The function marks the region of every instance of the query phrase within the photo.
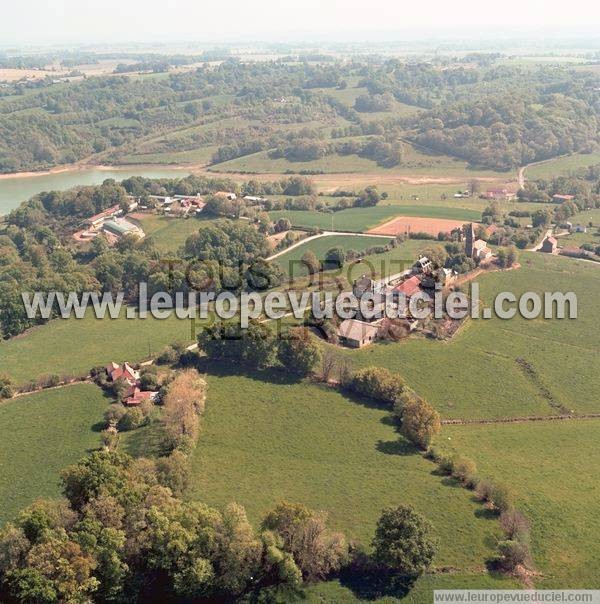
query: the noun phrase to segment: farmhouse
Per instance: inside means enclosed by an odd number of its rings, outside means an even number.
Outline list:
[[[541,251],[545,253],[556,254],[558,253],[558,244],[557,239],[551,236],[547,236],[542,242]]]
[[[112,362],[104,368],[106,369],[109,379],[114,382],[119,379],[124,379],[131,383],[135,383],[139,378],[139,372],[135,371],[126,361],[122,366],[114,362]]]
[[[352,348],[360,348],[370,344],[376,339],[379,328],[376,325],[354,319],[346,319],[338,326],[337,334],[341,342]]]
[[[431,272],[433,268],[432,262],[425,256],[419,256],[418,260],[414,264],[412,269],[414,273],[418,273],[427,274]]]
[[[477,239],[473,244],[473,259],[478,260],[486,260],[492,257],[493,253],[488,247],[486,242],[481,239]]]
[[[416,275],[414,275],[393,288],[393,292],[397,295],[403,293],[408,300],[410,298],[421,291],[421,282],[420,278]]]
[[[560,203],[560,202],[569,201],[573,200],[575,196],[573,195],[556,194],[552,196],[553,201]]]
[[[105,367],[109,380],[113,382],[120,379],[125,380],[128,386],[124,393],[122,402],[126,405],[131,406],[136,406],[147,400],[153,400],[157,397],[158,393],[151,391],[143,391],[140,387],[140,377],[139,372],[134,369],[126,362],[122,365],[112,362]]]
[[[482,197],[486,199],[497,200],[501,200],[510,201],[516,199],[516,194],[508,189],[502,188],[504,189],[494,189],[488,190],[484,193]]]
[[[83,224],[92,230],[99,230],[103,226],[106,221],[122,214],[122,210],[121,210],[119,205],[115,205],[85,220]]]

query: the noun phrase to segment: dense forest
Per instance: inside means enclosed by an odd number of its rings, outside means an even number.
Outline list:
[[[403,163],[398,144],[400,137],[436,151],[467,160],[473,166],[502,170],[575,151],[587,152],[598,146],[600,104],[600,76],[564,67],[510,67],[483,60],[446,66],[433,63],[407,63],[396,60],[355,60],[347,63],[283,61],[246,63],[230,58],[217,64],[205,62],[183,73],[169,73],[168,68],[179,59],[138,55],[133,65],[124,63],[116,68],[125,75],[90,77],[78,81],[5,86],[0,95],[0,172],[38,170],[95,156],[98,162],[113,163],[141,148],[145,154],[212,148],[211,162],[215,164],[261,151],[292,161],[308,161],[332,154],[354,154],[371,159],[388,168]],[[134,68],[166,72],[150,77],[124,74]],[[398,103],[414,108],[414,112],[395,112]],[[360,91],[346,99],[343,95],[350,87]]]

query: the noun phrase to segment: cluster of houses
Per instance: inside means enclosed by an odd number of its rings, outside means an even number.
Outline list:
[[[505,188],[499,189],[491,189],[484,192],[480,197],[484,199],[493,200],[511,201],[515,200],[517,196],[515,192]]]
[[[444,267],[436,269],[430,259],[425,256],[420,256],[411,269],[384,279],[376,280],[364,275],[353,283],[353,294],[359,299],[364,293],[369,293],[372,304],[369,308],[368,316],[363,316],[358,308],[354,318],[342,321],[336,331],[340,343],[352,348],[361,348],[374,342],[386,327],[386,305],[393,306],[387,314],[398,317],[397,324],[405,328],[407,333],[414,331],[419,325],[419,320],[411,316],[409,308],[399,305],[400,295],[409,303],[411,298],[424,290],[434,290],[438,282],[444,290],[451,287],[457,282],[458,274],[454,270]],[[493,256],[485,241],[475,237],[475,226],[471,223],[464,226],[461,232],[461,239],[464,243],[466,255],[477,261],[479,265],[489,263]],[[377,312],[375,320],[369,317]]]
[[[204,199],[199,195],[178,195],[170,196],[150,195],[149,197],[153,202],[154,206],[160,210],[163,214],[177,216],[185,217],[192,214],[200,214],[206,205]],[[148,206],[140,206],[140,209],[147,210]]]
[[[115,205],[87,219],[83,223],[83,229],[75,233],[74,237],[81,240],[92,239],[102,233],[106,236],[109,241],[113,243],[124,235],[129,234],[133,235],[141,239],[146,236],[141,227],[123,218],[123,210],[119,205]],[[128,211],[134,211],[139,207],[139,203],[134,197],[128,197],[129,204]]]
[[[141,385],[139,372],[126,362],[122,365],[112,362],[105,367],[110,382],[115,382],[118,380],[122,380],[128,385],[122,396],[122,402],[128,406],[137,406],[141,404],[145,401],[154,401],[159,393],[152,391],[145,391],[141,389]]]

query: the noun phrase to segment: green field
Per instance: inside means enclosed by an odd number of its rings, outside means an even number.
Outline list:
[[[480,295],[483,305],[491,305],[496,292],[509,291],[518,295],[524,292],[575,291],[578,299],[578,318],[573,320],[515,319],[469,320],[453,339],[446,343],[418,338],[398,343],[382,343],[360,350],[345,353],[356,366],[377,365],[398,371],[447,418],[485,418],[556,414],[557,410],[543,394],[540,383],[552,393],[555,403],[582,413],[599,410],[597,393],[600,386],[600,357],[597,353],[597,343],[600,339],[597,317],[597,300],[600,293],[600,266],[569,259],[527,252],[521,254],[521,270],[491,273],[478,279],[481,289]],[[532,380],[516,362],[520,357],[533,365],[540,381]]]
[[[23,507],[40,497],[55,497],[60,495],[59,474],[63,468],[77,461],[88,452],[99,447],[102,417],[109,401],[97,386],[89,384],[75,384],[64,388],[49,390],[17,398],[0,404],[0,476],[0,525],[10,519]]]
[[[532,549],[537,569],[542,577],[534,579],[536,587],[548,589],[568,586],[572,588],[600,589],[600,577],[597,570],[600,565],[600,531],[597,519],[600,512],[600,485],[597,479],[597,469],[600,462],[600,451],[597,445],[600,431],[600,420],[581,420],[495,425],[445,426],[442,434],[451,438],[452,447],[476,461],[481,475],[494,477],[510,483],[517,496],[517,504],[532,522]]]
[[[404,175],[438,175],[442,177],[462,177],[466,179],[474,177],[508,177],[508,173],[501,173],[488,170],[471,169],[466,162],[449,156],[420,150],[407,143],[402,143],[403,159],[401,164],[392,168],[385,168],[377,165],[375,161],[355,155],[328,155],[321,159],[309,161],[290,161],[284,158],[271,159],[267,150],[224,162],[211,166],[211,171],[220,172],[276,173],[311,171],[326,173],[374,173]],[[374,120],[391,116],[373,114],[363,114]]]
[[[392,204],[386,205],[380,204],[374,207],[366,208],[351,208],[331,213],[313,211],[291,210],[282,210],[268,212],[273,222],[281,218],[288,218],[293,226],[309,228],[318,228],[326,230],[339,230],[357,232],[365,231],[397,216],[416,216],[451,219],[477,222],[481,220],[481,213],[475,210],[439,205],[421,205],[413,203],[409,205]]]
[[[358,251],[362,251],[374,246],[385,246],[392,238],[364,236],[340,235],[333,235],[318,238],[297,247],[279,256],[275,261],[289,274],[297,275],[306,273],[305,267],[300,265],[300,261],[304,253],[310,250],[314,252],[318,260],[324,262],[327,251],[334,247],[340,247],[347,251],[352,249]]]
[[[580,168],[584,168],[590,165],[600,163],[600,153],[594,153],[586,154],[580,153],[554,159],[540,164],[531,166],[525,170],[525,176],[527,180],[542,179],[549,179],[558,176],[565,176],[575,171]]]
[[[245,506],[251,519],[257,523],[264,513],[281,500],[299,502],[328,512],[331,526],[369,546],[378,514],[384,506],[411,503],[434,523],[441,542],[441,550],[435,566],[452,565],[467,574],[481,574],[498,530],[497,522],[485,516],[468,491],[456,487],[435,474],[435,467],[398,436],[389,422],[389,413],[364,400],[347,398],[335,390],[310,383],[290,380],[288,373],[276,371],[247,375],[233,375],[209,366],[208,371],[209,396],[199,441],[193,455],[193,483],[190,495],[217,507],[233,500]]]
[[[84,319],[57,319],[8,341],[0,341],[1,372],[10,376],[18,383],[24,383],[33,376],[49,373],[65,373],[86,374],[93,365],[104,364],[112,360],[119,362],[136,362],[161,351],[167,344],[177,341],[192,341],[190,321],[172,317],[165,320],[156,320],[149,315],[147,319],[124,319],[124,312],[119,319],[95,319],[90,311]]]
[[[368,602],[375,604],[396,604],[400,602],[408,604],[431,604],[433,590],[450,589],[518,589],[522,586],[513,579],[503,576],[492,576],[488,574],[473,575],[457,573],[447,574],[429,574],[421,576],[407,594],[401,593],[391,593],[379,594],[380,585],[372,586],[360,585],[354,592],[345,580],[334,580],[318,583],[308,587],[305,591],[305,601],[310,604],[330,604]]]
[[[158,215],[156,214],[137,214],[136,219],[146,234],[160,251],[166,251],[175,252],[182,246],[189,235],[197,232],[202,226],[210,223],[213,219],[207,218],[202,219],[193,217],[185,219]]]
[[[205,164],[209,163],[218,146],[213,145],[191,150],[181,151],[171,151],[148,153],[139,153],[126,155],[119,158],[118,165],[161,164]]]

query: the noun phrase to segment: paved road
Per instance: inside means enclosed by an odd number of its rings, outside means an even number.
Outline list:
[[[393,237],[388,235],[382,235],[354,232],[354,233],[331,231],[324,231],[320,233],[301,240],[288,247],[283,250],[272,255],[265,260],[270,261],[308,242],[322,237],[338,235],[361,237],[376,237],[389,240],[393,239]]]

